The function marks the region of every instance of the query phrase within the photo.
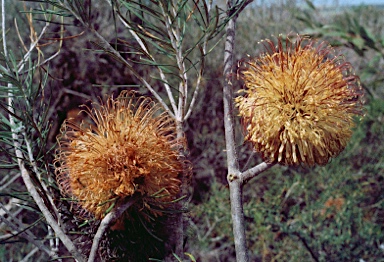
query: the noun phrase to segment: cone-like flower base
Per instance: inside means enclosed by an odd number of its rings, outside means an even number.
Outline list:
[[[136,193],[142,195],[141,208],[148,210],[157,216],[158,210],[165,207],[176,198],[180,187],[179,175],[183,169],[183,164],[179,158],[174,121],[165,113],[161,113],[159,106],[147,98],[132,98],[132,93],[123,92],[117,99],[109,98],[105,104],[94,104],[92,109],[86,108],[86,112],[92,120],[92,124],[81,123],[80,127],[68,121],[63,126],[62,135],[59,139],[60,147],[55,161],[57,180],[64,193],[75,198],[83,208],[98,218],[103,217],[116,199],[131,196]],[[156,205],[156,210],[150,208]]]
[[[331,157],[335,157],[344,149],[352,134],[351,129],[354,125],[353,119],[356,114],[362,114],[361,96],[362,92],[358,77],[352,74],[352,69],[349,63],[345,62],[342,57],[334,54],[334,50],[324,43],[319,44],[299,36],[294,43],[287,39],[285,45],[280,37],[276,46],[272,41],[268,40],[264,42],[268,52],[256,58],[252,58],[245,62],[240,70],[240,78],[245,82],[245,90],[239,90],[247,95],[236,97],[236,104],[244,123],[247,134],[245,139],[252,142],[256,151],[261,153],[265,161],[272,162],[277,162],[284,165],[294,165],[302,163],[309,166],[326,164]]]

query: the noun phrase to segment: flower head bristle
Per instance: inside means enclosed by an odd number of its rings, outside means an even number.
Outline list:
[[[124,92],[115,99],[109,97],[105,103],[95,103],[92,108],[85,107],[85,111],[93,121],[92,125],[84,123],[77,125],[68,121],[63,125],[62,134],[59,140],[59,149],[55,160],[57,180],[63,192],[75,198],[82,207],[97,218],[102,218],[116,199],[127,197],[137,194],[141,195],[142,202],[141,206],[148,208],[153,205],[160,209],[175,199],[180,187],[179,175],[184,168],[178,150],[178,142],[175,135],[175,125],[174,120],[161,110],[160,106],[148,98],[141,97],[135,98],[132,92]],[[154,210],[150,211],[156,215],[160,213]]]
[[[355,115],[362,114],[362,91],[358,77],[353,74],[351,65],[344,61],[343,57],[334,54],[334,49],[324,43],[318,43],[312,40],[298,36],[294,43],[288,37],[284,44],[281,35],[277,42],[277,47],[272,40],[266,40],[262,42],[267,51],[259,57],[250,59],[244,62],[239,74],[245,85],[244,91],[246,96],[236,97],[236,105],[243,120],[247,134],[245,138],[253,144],[256,151],[260,152],[265,160],[269,162],[276,162],[286,165],[294,165],[302,163],[312,167],[314,164],[325,165],[331,157],[337,156],[345,147],[352,133],[351,129],[354,125],[353,119]]]

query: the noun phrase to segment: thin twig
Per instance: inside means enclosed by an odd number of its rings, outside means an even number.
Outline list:
[[[50,24],[51,23],[47,22],[46,23],[38,37],[31,38],[34,34],[31,32],[35,32],[32,24],[32,20],[30,16],[32,16],[32,14],[28,15],[27,16],[30,25],[31,37],[30,36],[31,40],[30,48],[28,50],[24,43],[21,36],[18,28],[16,18],[15,21],[15,26],[16,30],[19,40],[26,51],[27,51],[23,58],[19,62],[17,67],[18,69],[18,73],[26,73],[21,71],[23,70],[23,69],[28,60],[31,55],[31,52],[37,49],[39,54],[42,53],[38,48],[38,44],[45,33],[47,29]],[[40,62],[40,56],[39,56],[37,64],[31,67],[27,70],[25,71],[30,71],[43,65],[47,63],[59,55],[61,50],[63,39],[62,41],[63,29],[63,25],[61,25],[61,37],[59,42],[59,46],[57,51],[49,57]]]
[[[8,204],[4,205],[1,202],[0,204],[0,208],[1,208],[0,212],[0,216],[5,216],[6,214],[12,218],[17,216],[20,212],[18,209],[16,212],[12,213],[9,210],[14,206],[18,206],[19,203],[23,203],[22,202],[20,199],[12,198],[11,199]],[[12,200],[15,199],[15,201]],[[1,226],[1,222],[0,224]],[[19,225],[21,225],[20,223]]]
[[[23,223],[18,219],[17,220],[16,215],[11,213],[7,207],[0,203],[0,207],[4,213],[4,215],[6,214],[9,219],[9,222],[12,223],[10,220],[12,220],[16,223],[15,227],[10,227],[14,230],[18,230],[23,231],[32,238],[36,239],[35,238],[35,236],[29,231],[25,231]],[[4,216],[3,216],[4,218],[6,217]]]
[[[4,0],[2,0],[1,5],[2,3],[2,32],[3,48],[4,56],[7,57],[8,57],[8,52],[6,42],[6,34],[5,17],[5,9]]]
[[[262,162],[256,166],[253,167],[245,171],[240,174],[240,179],[241,179],[243,184],[247,182],[251,179],[255,177],[261,173],[265,171],[274,165],[274,164]]]
[[[0,184],[2,184],[1,188],[0,186],[0,191],[4,190],[6,188],[11,184],[17,179],[20,177],[20,173],[17,174],[12,176],[12,178],[7,182],[3,181],[4,179],[0,182]],[[6,178],[7,178],[7,176],[3,177]],[[11,176],[11,175],[12,174],[8,175]]]
[[[124,19],[119,11],[117,9],[117,13],[118,15],[120,20],[123,24],[128,30],[140,46],[143,51],[151,58],[153,62],[156,62],[155,58],[149,53],[147,48],[140,37],[138,35],[132,28]],[[168,83],[167,79],[161,67],[156,67],[158,70],[163,83],[165,88],[172,107],[173,108],[173,112],[176,113],[177,109],[176,103],[170,87]],[[106,0],[111,6],[112,6],[111,0]]]
[[[103,235],[109,226],[114,222],[131,206],[137,201],[137,196],[132,196],[134,197],[127,198],[121,205],[117,206],[103,218],[93,240],[92,246],[88,260],[88,262],[91,262],[95,261],[98,248]]]
[[[35,159],[33,155],[31,144],[24,130],[23,133],[24,139],[27,149],[29,163],[32,165],[34,173],[36,174],[44,193],[45,193],[49,192],[48,188],[44,182],[42,175],[37,166]],[[55,244],[55,239],[50,225],[48,225],[48,234],[50,237],[50,244],[52,252],[56,254],[58,250],[58,246],[56,245]],[[50,207],[52,208],[59,223],[62,224],[60,217],[59,211],[58,211],[51,195],[49,194],[45,194],[46,198],[48,199],[50,203]],[[50,176],[48,179],[51,180]]]
[[[21,72],[23,69],[25,64],[28,60],[31,55],[31,52],[35,50],[37,46],[37,45],[41,38],[45,33],[49,25],[48,21],[45,26],[43,28],[40,34],[35,40],[36,41],[31,42],[31,43],[30,47],[28,51],[21,60],[18,64],[18,72]]]
[[[308,244],[305,238],[301,236],[298,232],[297,232],[292,233],[297,236],[302,242],[303,244],[310,254],[312,258],[315,262],[319,262],[319,260],[315,253],[312,249]]]
[[[172,25],[172,20],[169,13],[161,0],[159,3],[163,14],[167,32],[172,46],[175,51],[175,56],[179,71],[179,75],[180,79],[178,91],[179,91],[179,96],[178,109],[176,113],[176,120],[182,122],[185,120],[185,110],[186,102],[188,98],[188,76],[186,71],[185,66],[180,34],[181,30],[178,26],[175,28],[171,28],[173,24],[178,25],[178,23],[173,23]],[[178,14],[174,8],[173,4],[170,4],[171,12],[172,12],[175,17]]]
[[[44,192],[49,192],[48,188],[44,182],[42,175],[37,166],[35,159],[33,155],[31,144],[24,130],[23,132],[22,132],[27,149],[29,163],[30,163],[33,169],[33,170],[37,177],[40,183],[40,184],[44,190]],[[54,210],[56,218],[58,218],[59,220],[60,216],[59,213],[55,205],[52,197],[48,194],[46,194],[46,196],[49,201],[51,206]]]
[[[197,96],[198,96],[201,85],[201,84],[203,77],[204,63],[206,52],[206,46],[207,42],[204,42],[202,49],[203,53],[200,59],[201,59],[201,68],[198,74],[198,78],[197,79],[195,88],[194,92],[192,96],[192,99],[190,103],[186,114],[184,119],[187,120],[191,115],[194,108],[195,104],[197,100]]]
[[[28,230],[29,231],[24,231],[25,229],[21,226],[21,222],[19,220],[12,216],[12,215],[0,202],[0,205],[1,209],[5,211],[9,217],[15,221],[19,225],[16,225],[2,216],[0,216],[0,221],[4,222],[7,226],[13,230],[13,231],[20,232],[20,236],[24,238],[33,244],[39,249],[44,252],[48,254],[50,258],[56,258],[56,257],[55,253],[49,250],[49,248],[44,245],[40,242],[35,240],[37,238]]]
[[[64,245],[77,261],[83,261],[83,257],[78,251],[73,243],[70,239],[64,232],[59,225],[55,220],[40,196],[32,181],[29,173],[25,166],[23,153],[20,149],[20,145],[18,141],[19,137],[15,132],[15,131],[12,127],[12,136],[14,145],[14,149],[18,160],[18,164],[24,183],[26,186],[28,191],[32,197],[43,214],[48,223],[53,229]],[[12,116],[10,116],[10,121],[12,126],[16,125]],[[12,96],[9,97],[10,102],[12,102]],[[10,105],[10,109],[13,113],[13,109]]]
[[[11,200],[5,206],[6,209],[9,210],[14,206],[20,206],[18,205],[23,203],[22,202],[20,199],[15,198],[11,198]],[[25,209],[21,207],[19,207],[19,208],[11,214],[15,217],[19,214]],[[0,216],[3,216],[7,213],[3,210],[0,210]],[[0,222],[0,230],[2,225]]]
[[[63,1],[59,1],[60,4],[71,12],[71,14],[75,16],[82,24],[85,28],[91,31],[101,43],[106,52],[113,55],[121,61],[124,65],[128,67],[132,74],[146,87],[162,106],[164,110],[168,112],[171,117],[176,120],[176,112],[173,112],[164,101],[161,97],[147,81],[134,69],[132,64],[121,56],[121,54],[111,46],[109,42],[102,36],[93,28],[80,17],[78,15],[72,8]]]
[[[87,100],[91,100],[91,96],[89,96],[83,93],[79,92],[66,88],[63,88],[61,89],[63,93],[71,94],[76,96],[81,97]]]
[[[135,70],[134,69],[132,64],[122,57],[120,53],[110,46],[109,42],[95,30],[91,28],[91,30],[96,37],[104,44],[103,46],[106,50],[114,55],[120,59],[120,61],[124,63],[130,70],[133,75],[139,79],[142,84],[146,87],[162,106],[163,107],[165,111],[167,111],[172,118],[176,119],[176,116],[171,110],[161,97],[145,79]]]
[[[197,99],[197,95],[198,95],[200,89],[203,76],[205,59],[206,51],[208,40],[209,35],[208,33],[204,36],[204,40],[201,48],[202,52],[200,59],[200,70],[199,70],[195,89],[185,117],[185,120],[189,118],[192,112]],[[212,5],[212,4],[211,0],[210,2],[207,6],[208,8],[207,12],[208,16],[207,19],[209,23],[210,20],[210,13]]]
[[[35,248],[28,253],[20,262],[28,262],[31,257],[39,250],[36,246]]]

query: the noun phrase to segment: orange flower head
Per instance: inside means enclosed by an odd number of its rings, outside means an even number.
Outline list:
[[[180,187],[179,175],[183,169],[183,164],[179,157],[177,140],[175,134],[175,123],[165,112],[161,112],[160,106],[149,99],[143,97],[135,98],[132,92],[124,92],[116,99],[108,98],[106,103],[93,104],[93,109],[86,107],[85,111],[94,123],[77,125],[68,120],[64,123],[59,141],[59,147],[55,162],[57,180],[62,191],[66,194],[75,198],[82,207],[97,218],[102,218],[117,199],[131,196],[136,193],[142,196],[141,207],[150,211],[155,215],[159,214],[158,210],[165,207],[176,198]],[[151,206],[156,206],[156,209],[151,210]]]
[[[351,136],[355,115],[361,115],[363,111],[362,102],[362,90],[358,77],[353,74],[351,65],[344,61],[343,57],[335,54],[334,49],[323,42],[319,43],[309,39],[298,36],[295,42],[288,38],[283,42],[282,37],[278,37],[277,46],[270,40],[264,41],[267,52],[256,58],[251,58],[243,63],[239,75],[246,85],[243,91],[246,95],[237,97],[235,101],[246,130],[246,139],[252,143],[256,151],[260,153],[266,162],[277,162],[284,165],[291,165],[304,164],[311,167],[316,164],[323,165],[327,163],[331,157],[336,157],[345,147]]]

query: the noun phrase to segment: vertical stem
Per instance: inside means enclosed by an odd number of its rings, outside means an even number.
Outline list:
[[[166,244],[166,248],[169,252],[166,257],[164,261],[169,262],[178,261],[174,255],[176,255],[183,260],[184,250],[184,227],[183,210],[186,210],[187,201],[185,197],[188,192],[188,185],[189,167],[186,165],[180,179],[181,181],[180,193],[179,191],[177,198],[180,199],[175,205],[176,212],[174,215],[171,226],[172,231],[169,240]],[[177,138],[180,143],[178,150],[179,150],[179,156],[181,161],[183,161],[185,157],[185,152],[186,150],[184,142],[185,136],[183,123],[185,121],[176,121],[176,130]]]
[[[229,184],[231,208],[231,214],[233,225],[233,230],[236,254],[236,260],[239,262],[248,262],[248,257],[246,245],[244,218],[242,198],[242,181],[240,178],[240,172],[235,143],[233,107],[233,57],[235,42],[236,15],[228,23],[226,29],[226,38],[224,54],[224,72],[225,82],[223,88],[224,120],[226,146],[228,173],[227,179]],[[227,3],[228,12],[232,6],[232,1],[228,0]],[[229,12],[228,16],[232,15]]]
[[[225,82],[223,88],[224,119],[225,135],[226,144],[227,160],[229,174],[239,173],[239,166],[235,143],[234,125],[233,108],[233,59],[235,36],[235,30],[236,16],[228,22],[226,30],[226,38],[224,54],[224,73]]]
[[[230,182],[228,178],[230,192],[231,212],[233,232],[235,245],[236,257],[236,262],[247,262],[249,261],[246,242],[245,229],[245,225],[243,208],[242,195],[242,187],[240,179],[236,179]]]
[[[177,212],[176,215],[175,239],[175,252],[178,256],[182,257],[183,253],[184,231],[183,224],[183,212]],[[184,171],[181,178],[181,187],[179,195],[179,197],[184,197],[187,193],[187,185],[188,187],[186,171]],[[177,121],[176,125],[177,131],[177,138],[179,141],[183,141],[184,137],[184,133],[183,122],[181,121]],[[180,211],[184,210],[185,206],[186,203],[184,199],[181,199],[178,204],[177,202],[178,207],[178,211]],[[184,146],[180,146],[180,157],[184,159],[184,153],[185,149]]]
[[[1,11],[2,16],[1,23],[2,32],[3,48],[4,56],[7,57],[8,57],[6,42],[6,35],[5,18],[5,5],[4,0],[2,0],[1,3],[2,13]]]

